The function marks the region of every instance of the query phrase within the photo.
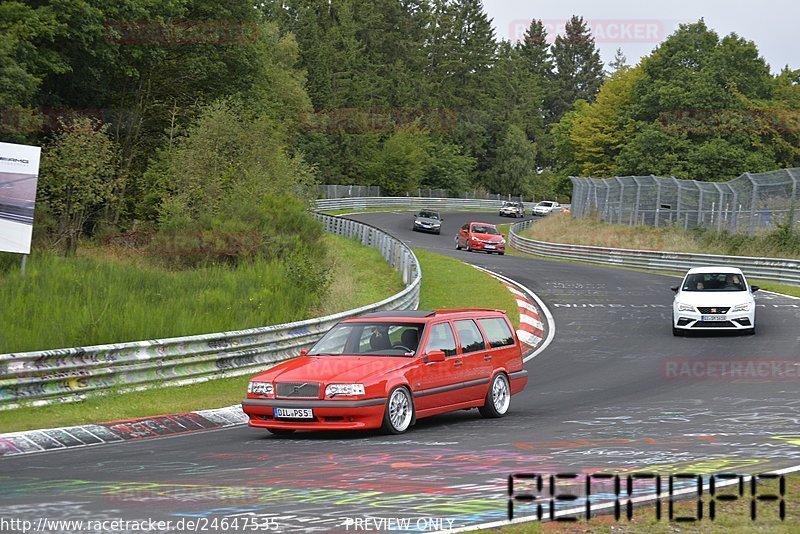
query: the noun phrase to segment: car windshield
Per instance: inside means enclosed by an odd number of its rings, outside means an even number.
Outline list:
[[[421,211],[423,212],[419,212],[418,217],[423,218],[436,219],[438,221],[439,217],[438,213],[434,212]]]
[[[494,226],[486,225],[472,225],[472,232],[475,233],[495,235],[499,235],[499,233]]]
[[[539,203],[539,206],[546,207],[552,207],[554,203],[545,201]]]
[[[417,351],[423,328],[422,324],[398,322],[355,322],[351,323],[339,323],[321,338],[307,354],[312,355],[344,355],[393,356],[413,356]]]
[[[685,279],[683,284],[682,291],[745,291],[746,287],[742,275],[734,273],[696,273],[694,274],[689,274]]]

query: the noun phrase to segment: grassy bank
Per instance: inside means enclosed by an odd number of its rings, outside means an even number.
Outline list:
[[[385,263],[378,252],[347,239],[329,235],[324,238],[332,277],[332,287],[320,303],[295,281],[291,262],[265,261],[248,262],[235,268],[217,266],[192,270],[172,271],[157,267],[142,257],[129,252],[111,252],[107,249],[88,249],[79,257],[67,259],[51,253],[35,253],[29,258],[26,277],[20,276],[17,263],[5,264],[0,274],[0,353],[4,353],[191,335],[284,323],[348,309],[381,299],[403,288],[399,275]]]
[[[489,308],[505,310],[515,327],[519,325],[519,311],[513,295],[498,281],[470,266],[455,259],[420,249],[414,250],[420,262],[423,273],[420,309],[455,308]]]
[[[164,388],[124,394],[113,394],[90,398],[84,401],[0,412],[0,433],[38,428],[74,425],[88,422],[107,421],[194,410],[231,405],[241,401],[249,377],[245,376],[215,380],[195,385]],[[420,309],[484,307],[505,309],[516,326],[519,321],[518,310],[514,299],[502,284],[477,270],[457,260],[426,251],[417,250],[423,273]],[[335,309],[348,309],[380,300],[402,288],[398,275],[381,260],[376,261],[377,252],[349,241],[334,249],[335,258],[333,264],[340,279],[332,285],[327,306],[318,313],[328,313]],[[391,271],[387,274],[384,267]]]
[[[625,520],[624,511],[621,520],[616,520],[613,515],[597,515],[592,520],[569,523],[550,522],[544,523],[533,522],[494,530],[500,534],[555,533],[576,533],[589,532],[596,533],[669,534],[677,532],[690,534],[697,533],[720,534],[763,532],[782,534],[797,533],[800,529],[800,475],[791,475],[786,477],[785,521],[779,519],[777,502],[758,501],[756,521],[751,520],[749,493],[735,501],[716,501],[716,516],[713,521],[709,519],[709,495],[703,497],[703,520],[692,523],[668,521],[667,499],[662,500],[662,520],[655,520],[655,505],[636,507],[631,521]],[[697,517],[697,499],[676,502],[673,517]],[[760,486],[759,493],[778,493],[778,483],[774,481],[763,481]],[[719,494],[735,494],[730,489],[721,489]]]
[[[713,231],[689,230],[673,226],[657,228],[643,225],[635,226],[608,224],[596,217],[578,218],[556,214],[541,219],[522,233],[523,237],[544,241],[615,248],[619,248],[763,257],[800,258],[800,237],[790,232],[778,230],[750,237],[743,235],[733,235]]]

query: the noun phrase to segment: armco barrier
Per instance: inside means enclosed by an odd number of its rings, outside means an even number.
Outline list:
[[[356,198],[322,199],[316,201],[316,209],[321,210],[329,210],[352,209],[357,210],[375,208],[400,208],[423,209],[480,209],[493,210],[498,209],[503,205],[503,200],[490,200],[446,198],[406,197],[361,197]]]
[[[551,243],[533,240],[520,236],[519,232],[530,226],[534,221],[528,220],[513,224],[510,229],[509,244],[522,252],[552,258],[573,260],[651,270],[683,272],[693,267],[704,265],[734,266],[740,268],[748,277],[779,282],[792,285],[800,285],[800,260],[773,258],[763,258],[684,253],[607,248],[579,245]]]
[[[25,401],[40,404],[77,399],[86,394],[110,388],[135,389],[204,381],[208,379],[252,373],[269,365],[296,356],[302,348],[308,347],[340,320],[374,310],[416,309],[419,301],[421,274],[418,261],[411,250],[400,241],[374,227],[351,220],[315,214],[323,223],[327,231],[359,240],[365,245],[379,250],[387,262],[401,273],[406,289],[378,303],[324,317],[286,324],[230,332],[157,340],[0,355],[0,409],[15,408]]]

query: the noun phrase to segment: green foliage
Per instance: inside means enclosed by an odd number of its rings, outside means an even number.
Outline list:
[[[566,23],[565,34],[556,37],[552,50],[556,68],[556,86],[557,92],[553,95],[552,110],[554,118],[558,119],[571,107],[574,102],[581,99],[589,102],[593,101],[603,81],[603,65],[597,48],[586,23],[582,17],[574,16]]]
[[[79,240],[89,219],[112,201],[116,183],[116,147],[106,134],[106,129],[87,119],[79,119],[71,123],[63,125],[64,129],[44,151],[40,176],[41,202],[46,203],[48,212],[59,221],[56,231],[57,238],[63,242],[65,253],[70,256],[76,252]]]
[[[490,191],[496,193],[509,193],[513,195],[529,195],[536,171],[536,157],[535,146],[528,139],[524,132],[518,127],[512,125],[507,128],[504,134],[500,145],[495,156],[493,167],[486,184]]]

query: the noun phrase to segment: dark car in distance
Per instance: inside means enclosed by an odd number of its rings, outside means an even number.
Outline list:
[[[430,210],[422,210],[414,215],[413,231],[419,231],[440,234],[441,232],[441,227],[443,220],[438,212]]]

